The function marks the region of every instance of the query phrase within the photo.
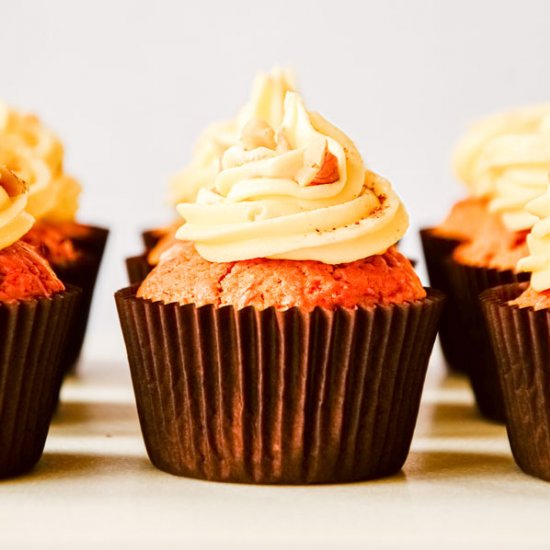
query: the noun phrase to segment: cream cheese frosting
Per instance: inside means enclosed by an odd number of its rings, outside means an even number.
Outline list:
[[[31,228],[34,223],[34,219],[26,210],[28,195],[28,190],[26,184],[22,181],[12,172],[4,166],[0,165],[0,249],[6,248],[18,240]]]
[[[541,292],[550,289],[550,186],[547,185],[546,192],[542,195],[531,201],[526,206],[526,210],[537,219],[530,232],[527,237],[527,243],[529,250],[529,255],[518,262],[517,267],[517,271],[531,272],[531,285],[534,290]]]
[[[193,241],[200,255],[212,262],[236,261],[261,257],[278,259],[315,260],[331,264],[350,262],[384,252],[402,237],[408,226],[408,216],[401,202],[388,181],[365,168],[361,157],[352,141],[319,114],[307,111],[299,95],[290,91],[286,93],[280,125],[272,126],[269,122],[254,115],[244,124],[237,143],[227,148],[216,162],[218,167],[211,186],[199,189],[195,200],[180,203],[177,208],[185,222],[175,235],[179,239]]]
[[[205,130],[196,143],[192,163],[169,181],[170,200],[175,204],[182,201],[194,201],[199,189],[211,187],[218,172],[220,158],[229,147],[237,143],[242,130],[245,124],[252,119],[262,120],[276,129],[282,122],[285,96],[287,91],[294,91],[294,78],[288,69],[275,68],[269,73],[260,73],[255,79],[250,99],[235,118],[228,121],[218,122],[211,125]]]
[[[547,184],[548,171],[550,167],[550,104],[526,107],[488,117],[475,124],[459,143],[454,154],[453,163],[456,174],[464,183],[474,197],[484,197],[489,199],[489,211],[500,214],[506,227],[513,231],[527,230],[536,222],[536,218],[524,208],[527,203],[543,193]]]
[[[74,220],[77,211],[80,187],[78,183],[63,172],[63,147],[56,135],[42,124],[38,118],[33,115],[21,113],[7,106],[4,102],[0,102],[0,161],[28,184],[29,190],[27,209],[32,216],[38,219],[65,221]]]

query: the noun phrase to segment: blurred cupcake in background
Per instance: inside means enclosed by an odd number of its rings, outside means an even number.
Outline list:
[[[527,237],[529,255],[518,262],[516,270],[520,272],[531,272],[530,283],[516,283],[492,288],[481,294],[481,301],[491,338],[492,348],[502,390],[507,422],[507,430],[513,455],[518,465],[528,474],[550,481],[550,230],[550,186],[545,193],[527,204],[526,212],[537,219]]]
[[[287,69],[275,68],[268,73],[259,73],[254,81],[249,101],[240,111],[236,117],[226,121],[214,123],[206,128],[195,144],[192,162],[172,179],[169,184],[169,198],[174,207],[181,202],[193,201],[201,188],[212,188],[216,176],[219,170],[220,159],[226,150],[237,143],[245,124],[252,119],[262,120],[272,127],[277,127],[282,123],[285,93],[295,89],[293,74]],[[182,222],[177,220],[168,226],[146,231],[142,234],[145,247],[145,253],[135,257],[128,258],[126,262],[130,283],[141,282],[147,274],[158,262],[161,254],[174,243],[174,234]],[[174,217],[178,216],[174,211]]]
[[[0,440],[0,477],[14,476],[31,469],[41,456],[56,402],[63,374],[62,362],[80,291],[75,288],[66,288],[45,259],[34,247],[21,239],[32,227],[34,219],[26,210],[29,187],[4,165],[0,165],[0,335]]]
[[[141,425],[149,457],[156,467],[174,474],[213,480],[252,483],[327,483],[377,478],[398,472],[407,457],[415,425],[427,366],[437,329],[443,295],[423,288],[408,259],[394,247],[409,226],[406,210],[389,182],[366,168],[352,140],[317,113],[307,111],[298,93],[288,91],[279,112],[280,94],[267,95],[264,112],[277,114],[268,123],[258,109],[249,110],[233,145],[220,149],[208,181],[177,206],[184,222],[175,235],[177,242],[162,254],[159,263],[141,284],[118,291],[116,300],[127,349]]]
[[[471,196],[455,205],[447,218],[440,226],[423,230],[421,234],[431,283],[448,294],[439,337],[449,367],[469,373],[479,409],[487,418],[504,421],[504,411],[496,374],[492,360],[478,302],[478,294],[488,287],[513,281],[526,277],[514,271],[518,260],[527,254],[526,235],[535,218],[524,210],[525,203],[544,192],[550,161],[550,105],[542,105],[491,116],[474,125],[459,143],[454,155],[454,165],[457,175],[470,191]]]
[[[24,241],[35,246],[46,259],[63,282],[82,288],[83,292],[79,305],[79,313],[74,323],[63,361],[66,370],[70,369],[78,358],[83,342],[94,288],[108,233],[106,229],[81,223],[76,220],[81,189],[80,184],[65,172],[63,167],[64,151],[60,139],[35,116],[18,111],[0,102],[0,162],[11,170],[29,186],[27,212],[37,221],[23,237]]]

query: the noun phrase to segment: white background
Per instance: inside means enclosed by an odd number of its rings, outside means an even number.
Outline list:
[[[280,63],[294,68],[308,108],[319,111],[354,139],[371,168],[389,177],[409,208],[412,224],[405,250],[417,256],[416,226],[439,220],[462,191],[451,175],[448,161],[452,145],[469,122],[486,113],[516,105],[550,100],[550,1],[374,1],[278,1],[102,2],[0,0],[0,95],[17,107],[35,111],[61,136],[66,146],[66,167],[83,182],[80,220],[110,226],[112,234],[97,294],[92,323],[93,335],[119,331],[111,292],[126,284],[123,257],[139,252],[138,230],[167,222],[173,216],[165,201],[167,177],[189,162],[192,145],[200,130],[211,121],[231,117],[246,100],[254,73]]]

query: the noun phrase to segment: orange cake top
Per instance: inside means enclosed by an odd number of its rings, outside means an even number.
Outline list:
[[[331,309],[338,306],[349,307],[400,303],[422,299],[426,294],[408,259],[392,247],[386,253],[349,263],[332,265],[316,261],[304,261],[256,259],[233,262],[209,262],[198,254],[191,243],[176,243],[164,256],[161,262],[146,278],[139,289],[138,296],[155,301],[174,302],[182,304],[193,303],[197,305],[213,304],[217,306],[232,305],[238,308],[252,306],[262,309],[273,306],[280,310],[296,306],[306,311],[311,311],[317,306]]]
[[[0,251],[0,302],[8,302],[43,297],[47,297],[64,290],[64,285],[57,277],[47,262],[31,245],[18,241]]]
[[[456,203],[452,208],[446,219],[432,230],[434,234],[442,237],[467,241],[475,238],[485,221],[488,214],[487,205],[487,200],[480,198],[467,198]]]
[[[0,301],[4,302],[41,297],[46,297],[56,292],[64,290],[64,286],[54,273],[45,259],[30,245],[23,243],[20,239],[30,228],[34,221],[33,217],[25,211],[28,195],[28,186],[4,166],[0,166]]]
[[[479,229],[476,238],[457,247],[452,256],[457,262],[468,265],[506,270],[514,270],[518,261],[527,255],[526,231],[510,231],[503,223],[500,216],[493,214],[488,214],[484,222]]]
[[[22,240],[36,247],[45,258],[54,266],[63,266],[77,261],[81,254],[75,246],[74,239],[86,237],[89,233],[88,226],[69,221],[65,222],[53,222],[42,220],[36,222],[32,228],[22,238]]]

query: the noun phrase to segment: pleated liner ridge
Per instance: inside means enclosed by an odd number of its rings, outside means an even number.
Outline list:
[[[131,257],[126,258],[125,262],[127,271],[128,279],[131,285],[142,282],[152,269],[152,266],[148,263],[146,254],[137,256]]]
[[[2,337],[0,344],[0,477],[14,476],[29,470],[35,465],[42,453],[63,375],[60,361],[81,291],[75,287],[51,297],[10,303],[0,303],[0,333]]]
[[[453,295],[461,299],[457,301],[460,322],[462,327],[461,333],[461,344],[464,350],[465,369],[469,376],[477,405],[482,415],[491,420],[503,423],[506,419],[504,404],[497,369],[479,299],[480,294],[485,290],[497,286],[527,280],[530,274],[525,273],[515,273],[511,270],[502,270],[464,265],[449,258],[447,264]]]
[[[55,272],[64,283],[82,288],[82,295],[78,305],[78,312],[70,329],[71,333],[64,351],[62,361],[65,372],[71,371],[80,355],[86,331],[93,294],[99,270],[109,231],[103,228],[90,226],[90,235],[83,238],[74,240],[76,248],[83,253],[82,257],[73,264],[65,266],[54,266]]]
[[[431,286],[444,292],[447,297],[443,309],[439,330],[439,339],[442,351],[447,364],[451,370],[463,373],[467,365],[467,361],[464,356],[464,350],[461,336],[462,328],[459,318],[458,311],[457,297],[453,295],[445,262],[450,257],[454,250],[462,241],[439,236],[433,232],[433,228],[420,229],[420,234],[426,265]]]
[[[159,232],[159,230],[152,229],[150,230],[146,230],[142,232],[141,237],[142,235],[142,240],[145,246],[146,252],[151,251],[156,245],[162,237],[162,232]]]
[[[261,311],[249,307],[237,310],[230,306],[222,307],[166,304],[135,298],[136,285],[115,294],[130,365],[141,426],[149,456],[155,466],[173,474],[219,481],[293,484],[343,482],[391,475],[401,469],[410,447],[428,361],[436,334],[443,298],[441,293],[429,290],[428,298],[411,304],[367,309],[327,311],[319,308],[308,314],[295,308],[282,312],[271,308]]]
[[[490,334],[502,387],[507,417],[507,430],[513,455],[517,464],[528,474],[550,481],[550,310],[546,309],[536,311],[531,308],[520,308],[508,305],[508,301],[516,298],[527,287],[527,283],[502,286],[483,293],[481,300]]]

